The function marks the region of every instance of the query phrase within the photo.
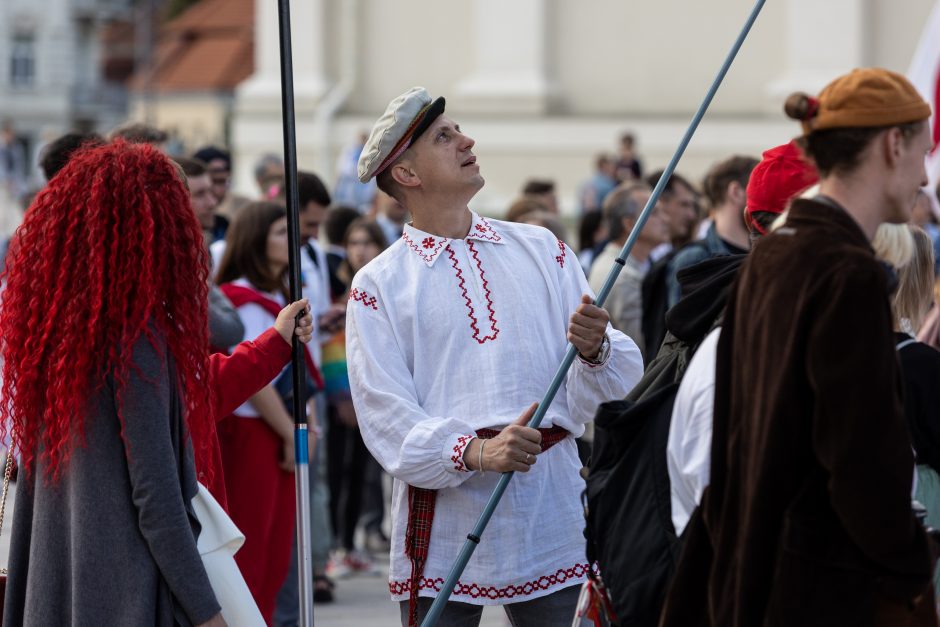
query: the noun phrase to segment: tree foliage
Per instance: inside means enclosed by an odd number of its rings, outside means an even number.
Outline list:
[[[190,7],[201,0],[170,0],[167,4],[166,19],[173,19]]]

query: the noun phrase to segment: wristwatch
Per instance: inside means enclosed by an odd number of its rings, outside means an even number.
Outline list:
[[[605,333],[601,345],[596,357],[592,359],[584,356],[579,352],[578,355],[580,359],[588,365],[596,366],[605,362],[609,355],[610,351],[610,344],[608,336]]]

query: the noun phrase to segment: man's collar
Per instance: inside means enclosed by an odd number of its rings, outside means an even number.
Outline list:
[[[451,239],[430,234],[415,228],[410,222],[404,226],[402,238],[407,247],[421,258],[428,267],[432,267],[437,259],[446,248]],[[474,240],[498,244],[504,243],[504,239],[493,227],[487,219],[471,211],[472,220],[468,234],[463,239],[468,240]]]
[[[819,195],[811,199],[795,199],[791,205],[787,222],[788,226],[798,226],[802,224],[816,224],[829,227],[834,227],[844,231],[847,241],[872,252],[872,246],[859,223],[838,203],[827,196]]]
[[[466,239],[471,239],[495,243],[504,243],[501,235],[495,230],[490,222],[485,218],[471,211],[472,218],[472,222]]]

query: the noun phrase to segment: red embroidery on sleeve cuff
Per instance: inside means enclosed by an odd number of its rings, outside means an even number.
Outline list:
[[[455,470],[459,472],[470,472],[464,463],[464,452],[470,441],[477,436],[472,435],[458,436],[457,443],[453,448],[454,453],[451,457]]]
[[[350,291],[349,300],[361,302],[366,307],[377,311],[378,310],[376,297],[370,295],[364,290],[356,288]]]

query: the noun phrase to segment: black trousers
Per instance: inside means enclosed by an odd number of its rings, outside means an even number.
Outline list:
[[[336,415],[331,406],[327,412],[330,422],[327,437],[327,446],[328,478],[330,490],[330,514],[335,537],[347,551],[354,549],[354,535],[362,508],[364,479],[367,462],[372,459],[364,443],[359,429],[345,425]]]

